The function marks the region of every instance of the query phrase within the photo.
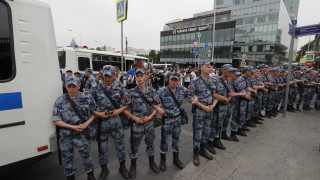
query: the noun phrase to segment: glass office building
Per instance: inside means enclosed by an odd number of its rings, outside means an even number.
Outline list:
[[[236,67],[243,58],[250,64],[269,63],[269,64],[279,62],[279,59],[284,59],[287,53],[290,43],[290,37],[288,34],[289,23],[291,23],[289,15],[283,0],[216,0],[217,5],[216,14],[215,36],[214,41],[214,54],[213,58],[211,57],[212,37],[212,28],[214,12],[210,11],[195,14],[192,18],[166,23],[165,30],[161,32],[161,41],[160,48],[162,56],[161,61],[166,62],[183,64],[196,62],[195,58],[204,59],[210,59],[216,63],[233,63]],[[193,41],[200,41],[199,50],[199,57],[193,56],[192,52],[194,48]],[[208,49],[203,48],[205,43],[208,43],[209,47]],[[198,39],[198,33],[201,33],[201,37]],[[192,31],[187,31],[191,28],[196,30]],[[186,33],[182,36],[180,32]]]
[[[296,20],[298,16],[298,14],[299,4],[300,0],[284,0],[285,5],[291,20]]]

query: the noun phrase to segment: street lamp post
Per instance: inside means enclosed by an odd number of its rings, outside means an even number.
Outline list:
[[[214,0],[214,19],[213,23],[212,36],[212,46],[211,59],[212,63],[213,62],[214,56],[214,49],[215,35],[215,30],[216,16],[216,0]]]
[[[200,42],[201,34],[199,29],[198,36],[199,45],[198,48],[199,46],[198,55],[198,66],[199,68],[200,55],[201,41]]]
[[[81,37],[80,33],[77,32],[73,30],[69,29],[68,30],[68,31],[78,34],[80,39],[80,47],[81,45]]]

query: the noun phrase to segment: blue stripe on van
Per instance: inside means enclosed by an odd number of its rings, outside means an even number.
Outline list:
[[[22,108],[22,99],[21,92],[16,92],[12,93],[0,93],[0,111],[16,109],[18,109]]]

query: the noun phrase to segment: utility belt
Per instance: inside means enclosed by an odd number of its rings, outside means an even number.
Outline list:
[[[168,115],[164,116],[162,116],[166,119],[173,119],[177,118],[181,116],[181,114],[174,116],[166,116]]]

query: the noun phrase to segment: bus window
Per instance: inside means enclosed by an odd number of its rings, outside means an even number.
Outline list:
[[[65,51],[59,51],[58,54],[59,63],[60,69],[65,69],[66,65],[66,55]]]
[[[90,68],[90,59],[86,57],[78,57],[78,67],[79,71],[83,71],[87,68]]]
[[[13,49],[14,45],[13,44],[13,40],[12,25],[10,22],[9,17],[11,20],[11,12],[8,5],[1,1],[0,2],[0,20],[1,24],[0,33],[0,82],[6,82],[12,80],[15,76],[15,59]]]

